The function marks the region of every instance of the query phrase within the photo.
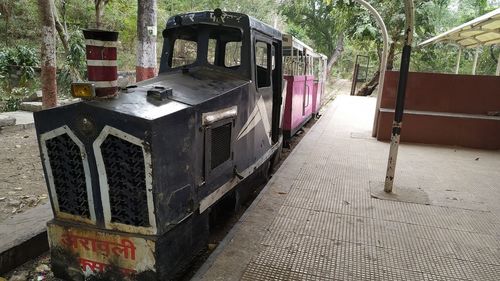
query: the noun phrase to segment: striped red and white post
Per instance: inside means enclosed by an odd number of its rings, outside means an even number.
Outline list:
[[[136,78],[136,82],[138,82],[155,77],[156,75],[156,55],[157,23],[156,25],[157,17],[157,0],[142,0],[138,2],[137,33],[138,37],[137,48]]]
[[[117,92],[117,82],[118,78],[117,69],[117,48],[118,32],[99,30],[83,30],[84,36],[85,37],[88,80],[95,85],[95,89],[96,97],[107,98],[116,96]]]

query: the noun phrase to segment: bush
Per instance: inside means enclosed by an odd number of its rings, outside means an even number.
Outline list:
[[[19,108],[21,101],[21,99],[13,96],[9,96],[5,101],[6,102],[5,107],[3,110],[8,111],[17,111]]]
[[[28,88],[23,87],[19,87],[17,88],[13,88],[11,92],[10,93],[6,93],[2,91],[0,91],[0,101],[4,101],[4,108],[0,108],[0,111],[4,110],[5,111],[14,111],[18,110],[21,103],[23,99],[27,97],[31,94],[31,90]]]
[[[19,70],[20,74],[19,84],[22,86],[26,86],[30,80],[34,79],[36,74],[36,70],[35,70],[38,65],[38,56],[35,49],[29,47],[23,46],[17,46],[13,48],[8,48],[0,51],[0,79],[4,80],[9,79],[15,70]],[[8,87],[10,88],[11,81],[6,81]]]
[[[81,78],[86,76],[86,55],[84,39],[80,31],[74,31],[69,34],[69,54],[65,58],[65,62],[61,67],[57,75],[58,93],[64,96],[69,96],[71,84],[77,78],[72,76],[72,71],[77,71]]]

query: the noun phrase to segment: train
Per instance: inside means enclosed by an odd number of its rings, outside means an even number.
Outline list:
[[[117,87],[116,60],[117,32],[85,30],[89,82],[74,83],[71,88],[73,96],[82,98],[78,102],[33,113],[43,167],[54,217],[47,225],[52,271],[56,277],[66,280],[122,280],[169,280],[177,278],[207,246],[211,219],[218,206],[223,203],[235,208],[253,193],[256,181],[266,181],[269,169],[278,161],[284,137],[290,137],[319,111],[326,75],[326,58],[298,40],[248,15],[217,10],[182,14],[169,18],[163,31],[164,42],[157,77],[122,88]]]

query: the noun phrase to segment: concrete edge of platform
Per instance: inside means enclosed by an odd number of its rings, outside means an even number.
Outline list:
[[[33,112],[25,111],[19,110],[21,111],[1,112],[0,111],[0,116],[8,117],[14,119],[14,124],[7,126],[0,126],[0,132],[14,132],[22,130],[34,128],[34,123]]]
[[[46,228],[46,222],[52,218],[52,211],[49,203],[34,208],[15,216],[0,223],[0,274],[3,274],[32,259],[47,251],[49,247]]]
[[[204,276],[214,264],[218,258],[226,248],[240,230],[245,219],[252,210],[257,209],[259,204],[263,197],[267,192],[270,187],[272,182],[276,181],[276,177],[274,175],[270,180],[265,186],[240,218],[235,224],[224,238],[210,255],[207,259],[190,280],[203,280]],[[283,164],[278,170],[283,167]],[[292,151],[290,155],[294,152]]]
[[[17,124],[12,126],[0,127],[0,132],[15,132],[23,130],[28,129],[34,128],[34,123],[31,123],[27,124]]]
[[[259,218],[263,218],[269,220],[266,222],[261,221],[259,222],[252,221],[249,214],[259,210],[266,212],[264,209],[259,206],[264,196],[269,195],[270,190],[280,184],[279,181],[283,179],[289,179],[288,176],[297,175],[294,173],[289,173],[285,172],[283,176],[278,175],[291,160],[295,154],[299,153],[300,147],[306,144],[302,140],[284,161],[276,172],[247,209],[238,221],[219,244],[191,279],[191,281],[195,281],[204,280],[205,275],[207,274],[214,265],[219,257],[229,245],[240,231],[245,231],[243,224],[250,221],[253,227],[258,224],[263,225],[273,221],[274,217],[270,213],[273,212],[278,212],[278,209],[271,211],[267,211],[268,213],[264,216],[259,216]],[[336,98],[326,105],[334,112],[337,108]],[[300,169],[305,162],[305,161],[297,163],[293,163],[293,165],[299,165],[294,169]],[[226,281],[230,279],[222,279]],[[250,252],[245,254],[250,255]],[[313,128],[317,126],[317,123]]]

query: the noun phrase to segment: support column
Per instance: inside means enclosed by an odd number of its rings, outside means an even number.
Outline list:
[[[138,0],[137,35],[138,33],[137,53],[136,76],[136,82],[152,78],[156,75],[156,57],[157,21],[157,0]]]
[[[496,76],[500,76],[500,52],[499,54],[498,61],[497,63]]]
[[[455,74],[459,74],[460,64],[461,57],[462,51],[462,47],[459,47],[457,58],[457,60],[455,70]]]
[[[472,75],[476,75],[476,71],[478,62],[478,58],[480,49],[480,47],[477,47],[475,51],[474,58],[473,62]]]
[[[406,23],[405,42],[403,49],[401,60],[400,73],[394,119],[392,128],[392,132],[390,148],[385,181],[384,188],[384,192],[391,193],[393,188],[398,150],[403,116],[407,81],[409,70],[414,28],[414,5],[413,0],[406,0],[405,3]]]

